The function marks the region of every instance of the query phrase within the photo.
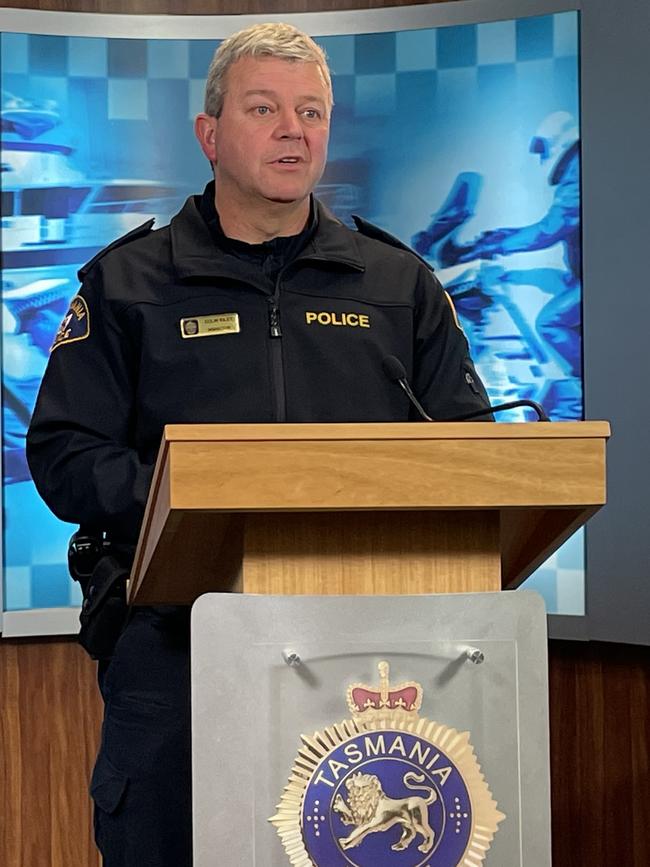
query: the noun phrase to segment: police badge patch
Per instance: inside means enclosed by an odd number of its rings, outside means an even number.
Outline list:
[[[88,307],[84,298],[77,294],[70,303],[70,306],[59,327],[55,335],[50,351],[61,345],[82,340],[88,337],[90,333],[90,320]]]
[[[352,717],[311,736],[302,735],[302,745],[275,815],[269,820],[275,825],[292,865],[299,867],[458,867],[477,867],[483,862],[499,824],[505,817],[492,798],[469,741],[469,734],[418,716],[422,700],[422,686],[413,682],[390,686],[388,662],[379,662],[380,685],[376,687],[356,683],[348,687],[347,700]]]

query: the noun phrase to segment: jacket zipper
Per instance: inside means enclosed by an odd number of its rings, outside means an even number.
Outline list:
[[[277,276],[273,295],[269,297],[269,331],[271,339],[271,369],[274,388],[275,402],[275,413],[276,421],[281,423],[286,421],[286,392],[282,353],[282,335],[279,305],[280,279],[282,271]]]
[[[282,353],[282,333],[279,304],[280,296],[280,283],[282,275],[287,268],[301,260],[328,263],[332,261],[326,257],[308,256],[299,256],[288,264],[277,274],[273,295],[268,298],[269,308],[269,332],[271,339],[271,364],[275,398],[275,411],[276,421],[281,423],[286,422],[287,415],[286,408],[286,389]],[[356,266],[356,263],[349,263],[341,259],[342,262]]]
[[[274,295],[269,298],[269,316],[270,334],[271,338],[281,338],[282,336],[280,320],[280,315],[278,303],[278,298]]]

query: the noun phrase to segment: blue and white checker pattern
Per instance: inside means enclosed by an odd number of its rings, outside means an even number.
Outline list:
[[[78,605],[81,600],[80,587],[69,578],[65,562],[68,540],[76,528],[58,520],[47,510],[30,481],[5,487],[5,507],[4,512],[5,530],[4,609],[8,611]]]
[[[584,549],[584,530],[579,530],[532,575],[524,584],[525,588],[537,591],[544,599],[548,613],[579,616],[585,614]]]
[[[576,13],[570,13],[480,24],[344,37],[324,37],[317,40],[326,50],[334,76],[336,102],[340,101],[337,91],[340,86],[346,101],[353,90],[353,110],[356,116],[389,115],[394,112],[396,95],[412,85],[418,93],[453,90],[460,81],[465,86],[491,75],[512,76],[525,75],[531,63],[551,79],[555,76],[575,76],[578,39],[578,21]],[[345,76],[354,77],[354,88],[345,87]]]
[[[196,191],[207,179],[206,166],[193,138],[192,119],[202,108],[205,75],[217,43],[213,40],[139,40],[2,34],[2,89],[24,99],[55,100],[64,122],[47,138],[74,144],[77,167],[91,177],[137,177],[167,180],[172,178]],[[540,97],[557,82],[577,88],[577,14],[573,12],[518,20],[391,33],[323,37],[318,40],[327,51],[333,74],[336,105],[331,152],[340,157],[347,147],[337,142],[337,128],[358,128],[357,154],[372,146],[372,134],[383,135],[383,122],[396,112],[427,116],[443,124],[462,100],[470,114],[481,105],[481,96],[503,82],[513,92],[538,87]],[[73,529],[51,517],[28,482],[5,490],[5,609],[10,610],[79,604],[79,589],[68,579],[64,559],[66,541]],[[549,561],[528,584],[544,594],[550,612],[581,613],[584,607],[582,572],[582,536],[578,537]],[[494,102],[490,109],[497,113],[501,107]]]
[[[201,186],[205,180],[204,162],[194,157],[193,118],[201,110],[206,71],[218,42],[214,40],[140,40],[3,34],[2,70],[3,90],[25,99],[54,100],[65,121],[49,136],[49,140],[75,141],[77,166],[94,176],[168,178],[178,175],[178,165],[192,166],[185,179],[188,186]],[[150,150],[150,160],[145,159],[144,148]]]
[[[429,81],[445,91],[447,82],[475,80],[499,66],[499,74],[515,73],[532,63],[552,77],[556,75],[574,74],[577,48],[577,14],[568,13],[496,22],[387,33],[321,37],[317,41],[326,49],[336,86],[357,116],[389,114],[394,110],[400,76],[429,71]],[[176,119],[191,122],[201,108],[206,71],[218,40],[138,40],[7,34],[1,70],[6,88],[21,86],[20,77],[28,78],[33,95],[57,99],[63,113],[77,96],[80,80],[96,79],[105,83],[105,94],[93,108],[93,113],[109,120],[155,122],[159,105],[156,82],[175,80],[183,85],[172,90],[172,102],[166,108]],[[345,76],[354,76],[354,88],[346,88]],[[421,77],[413,80],[421,87]]]

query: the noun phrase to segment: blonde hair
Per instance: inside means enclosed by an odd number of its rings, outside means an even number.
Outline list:
[[[309,36],[291,25],[284,23],[265,23],[251,26],[232,35],[222,42],[216,51],[209,68],[206,84],[204,110],[207,115],[218,118],[222,111],[226,88],[226,77],[228,69],[238,59],[243,56],[264,57],[277,57],[292,61],[315,62],[321,72],[329,94],[329,111],[333,104],[331,77],[324,50]]]

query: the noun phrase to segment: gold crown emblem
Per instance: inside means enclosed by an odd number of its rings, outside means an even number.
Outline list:
[[[497,809],[468,738],[469,734],[420,716],[422,687],[413,681],[390,685],[388,662],[378,663],[379,685],[352,683],[347,690],[347,702],[353,719],[342,720],[310,735],[304,735],[275,815],[269,818],[276,828],[292,866],[304,867],[337,863],[359,863],[348,858],[344,851],[360,844],[368,834],[379,834],[402,823],[402,845],[391,843],[394,851],[405,849],[421,834],[424,840],[416,846],[425,857],[417,856],[418,864],[429,863],[434,833],[448,840],[456,864],[469,864],[480,867],[504,814]],[[451,774],[457,775],[455,784],[443,788]],[[426,799],[408,790],[429,791]],[[433,814],[428,812],[435,799],[439,804]],[[402,791],[395,776],[401,770]],[[452,855],[442,856],[450,866]],[[389,850],[381,863],[391,860]],[[392,766],[391,777],[384,765]],[[387,789],[382,788],[385,773]]]
[[[375,686],[359,683],[350,684],[347,691],[347,703],[355,721],[378,721],[383,719],[396,721],[402,716],[406,719],[416,719],[422,703],[422,687],[417,683],[412,681],[391,685],[389,681],[390,666],[388,662],[382,661],[378,663],[379,679],[379,685]]]

